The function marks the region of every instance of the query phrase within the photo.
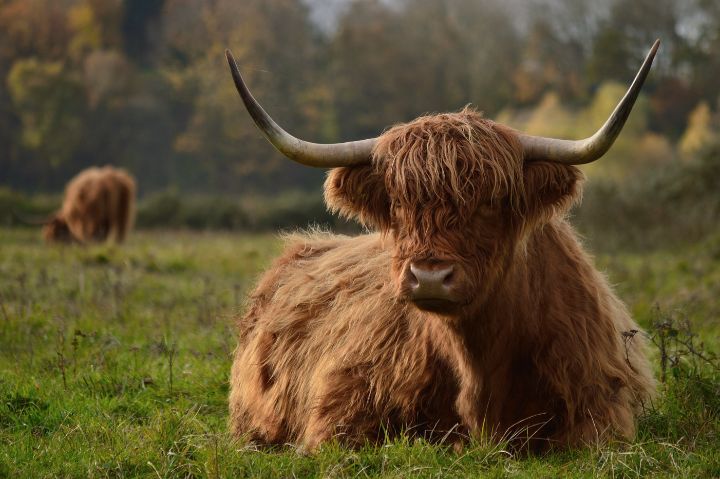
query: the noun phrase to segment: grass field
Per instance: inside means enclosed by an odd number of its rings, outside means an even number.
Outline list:
[[[227,382],[235,340],[231,318],[242,309],[243,295],[282,245],[273,235],[236,235],[213,233],[139,232],[123,247],[45,247],[37,231],[0,229],[0,477],[443,477],[720,477],[720,374],[716,357],[720,327],[720,235],[680,250],[598,256],[598,261],[642,324],[664,348],[653,350],[658,376],[665,374],[659,399],[640,420],[638,438],[634,442],[528,458],[509,454],[501,444],[474,442],[461,453],[419,441],[404,441],[352,451],[331,444],[312,457],[299,455],[290,448],[262,452],[232,440],[226,432]]]

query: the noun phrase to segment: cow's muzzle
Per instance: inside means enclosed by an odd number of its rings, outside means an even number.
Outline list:
[[[459,304],[459,269],[452,262],[429,259],[431,260],[413,261],[409,263],[404,274],[404,289],[407,293],[410,300],[420,309],[434,312],[447,313],[455,309]]]

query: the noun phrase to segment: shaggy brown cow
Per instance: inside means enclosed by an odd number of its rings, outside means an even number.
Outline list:
[[[101,168],[95,167],[89,168],[81,172],[67,184],[61,209],[52,216],[43,229],[43,236],[47,242],[76,242],[83,243],[108,240],[122,242],[132,227],[134,216],[134,207],[136,187],[134,179],[124,170],[106,166]]]
[[[239,320],[239,337],[230,380],[230,424],[233,434],[265,444],[294,443],[310,450],[333,438],[352,446],[402,433],[461,444],[467,436],[511,437],[516,446],[538,450],[579,445],[634,435],[636,414],[654,390],[654,380],[644,352],[645,342],[636,324],[584,250],[564,214],[580,197],[583,174],[572,165],[596,160],[610,147],[630,112],[658,48],[656,42],[626,96],[601,130],[588,140],[574,141],[532,137],[485,119],[472,109],[424,117],[392,128],[376,139],[333,145],[312,144],[294,138],[276,125],[249,93],[229,52],[228,59],[239,93],[258,126],[279,150],[304,165],[333,166],[325,184],[325,200],[331,209],[379,231],[354,238],[317,232],[289,236],[285,252],[262,278],[250,298],[247,314]]]

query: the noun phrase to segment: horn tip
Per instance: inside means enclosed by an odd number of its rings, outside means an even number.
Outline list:
[[[233,62],[235,61],[230,49],[225,48],[225,55],[228,62]]]
[[[654,55],[657,51],[660,45],[660,40],[659,38],[655,40],[651,49],[651,54],[653,54]]]

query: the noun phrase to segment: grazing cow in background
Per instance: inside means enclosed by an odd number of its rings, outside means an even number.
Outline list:
[[[330,209],[378,231],[354,238],[317,232],[288,236],[285,252],[261,278],[239,323],[239,337],[230,380],[230,426],[234,434],[264,444],[294,443],[311,451],[332,438],[350,446],[379,441],[401,433],[460,444],[469,436],[510,437],[517,447],[538,451],[601,442],[614,437],[631,438],[635,431],[635,416],[654,391],[654,381],[638,327],[583,248],[564,214],[580,198],[583,175],[574,165],[595,161],[607,151],[620,131],[636,99],[658,47],[656,42],[629,90],[604,126],[589,139],[574,141],[528,136],[486,119],[472,109],[424,117],[393,127],[376,139],[329,145],[305,142],[289,135],[269,117],[249,92],[229,51],[227,55],[238,91],[255,122],[274,146],[293,160],[311,166],[332,167],[325,183],[325,199]]]
[[[71,180],[66,187],[62,207],[46,223],[43,229],[43,236],[47,242],[72,242],[85,243],[95,241],[99,242],[108,240],[122,242],[132,227],[134,216],[134,208],[136,189],[135,180],[124,170],[106,166],[103,167],[92,167],[84,170]]]

